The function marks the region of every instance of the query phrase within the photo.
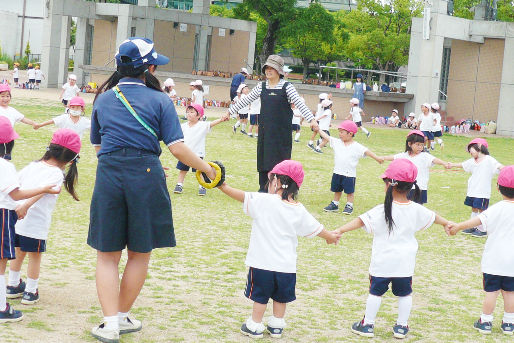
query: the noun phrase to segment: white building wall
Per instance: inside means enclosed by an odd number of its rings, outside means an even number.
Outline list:
[[[13,32],[13,28],[17,26],[18,18],[17,14],[10,12],[0,11],[0,45],[2,52],[10,56],[14,56],[16,49],[19,49],[19,40]]]

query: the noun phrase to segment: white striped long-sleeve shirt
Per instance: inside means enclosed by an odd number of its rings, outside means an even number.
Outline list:
[[[289,103],[294,103],[297,109],[299,109],[302,115],[308,122],[314,119],[313,115],[309,108],[302,102],[300,97],[294,86],[290,82],[286,88],[286,92],[288,99]],[[247,106],[260,97],[262,90],[262,82],[259,82],[251,91],[246,97],[240,99],[234,103],[234,105],[229,108],[229,113],[233,115],[237,113],[241,109]],[[276,86],[271,89],[281,89],[286,81],[283,79],[281,79]],[[266,88],[269,88],[269,83],[270,82],[266,81]]]

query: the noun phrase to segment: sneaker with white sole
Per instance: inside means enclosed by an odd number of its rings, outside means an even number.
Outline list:
[[[27,292],[26,290],[23,294],[21,302],[21,304],[27,305],[31,305],[36,303],[40,300],[38,291],[37,288],[35,293]]]
[[[206,189],[204,187],[200,187],[198,191],[198,196],[205,196],[206,194]]]
[[[333,202],[332,202],[322,210],[326,211],[324,212],[338,212],[339,208],[340,207]]]
[[[21,311],[15,310],[11,307],[9,303],[6,304],[6,308],[4,311],[0,311],[0,323],[4,323],[21,321],[23,319],[23,315]]]
[[[179,194],[181,194],[183,191],[183,186],[178,184],[177,184],[174,189],[174,193]]]
[[[232,128],[234,135],[237,131],[237,127],[235,126],[234,126]]]
[[[405,338],[409,330],[408,326],[404,326],[397,324],[393,327],[393,334],[395,338],[401,339]]]
[[[501,328],[502,332],[507,335],[513,335],[514,333],[514,324],[510,323],[504,323],[502,320]]]
[[[482,322],[481,319],[478,319],[474,324],[474,328],[478,330],[481,334],[490,334],[492,331],[492,323],[490,322]]]
[[[119,323],[119,334],[121,335],[139,331],[142,329],[142,322],[134,318],[127,317],[126,320],[120,320]]]
[[[276,338],[282,338],[283,328],[275,328],[268,326],[267,325],[267,329],[271,337]]]
[[[480,231],[479,229],[474,229],[476,230],[472,233],[471,234],[472,237],[482,238],[487,237],[487,232]]]
[[[263,334],[262,332],[252,331],[246,326],[246,323],[243,323],[240,330],[243,335],[250,337],[254,339],[258,339],[263,338]]]
[[[324,152],[322,150],[316,147],[314,150],[315,153],[321,154]]]
[[[315,148],[315,146],[313,145],[314,144],[309,142],[307,145],[308,147],[314,150]]]
[[[107,330],[104,323],[103,323],[98,326],[94,327],[91,331],[92,336],[96,338],[98,340],[105,343],[119,343],[119,341],[120,335],[119,330]]]
[[[462,230],[462,234],[465,234],[470,235],[476,230],[478,229],[475,227],[473,228]]]
[[[346,215],[349,215],[353,213],[353,207],[351,205],[347,204],[346,204],[344,209],[342,213]]]
[[[25,282],[20,279],[18,286],[7,286],[6,289],[6,297],[9,299],[13,299],[17,298],[22,297],[25,290],[26,285]]]
[[[242,133],[240,134],[247,135],[247,132],[244,130],[239,131]]]
[[[366,135],[367,138],[369,138],[371,134],[372,133],[368,131],[368,133]]]
[[[352,325],[351,330],[352,332],[361,336],[368,337],[374,337],[374,325],[370,324],[365,325],[363,324],[364,320],[360,320],[362,321],[356,322]]]

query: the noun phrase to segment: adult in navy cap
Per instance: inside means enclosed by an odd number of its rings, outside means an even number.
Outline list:
[[[91,142],[96,148],[98,159],[96,179],[90,210],[90,224],[87,243],[97,251],[96,286],[104,317],[103,323],[92,330],[93,336],[102,341],[117,342],[120,334],[137,331],[142,327],[141,322],[128,316],[128,312],[139,294],[146,277],[151,251],[156,248],[176,246],[170,200],[164,172],[159,159],[161,152],[160,141],[164,142],[172,154],[185,164],[199,170],[206,172],[209,177],[215,177],[215,171],[184,144],[184,138],[174,105],[167,95],[162,92],[159,82],[153,75],[158,65],[168,64],[169,59],[157,53],[150,39],[133,37],[122,42],[116,55],[117,71],[100,87],[93,106],[91,134]],[[128,258],[121,281],[119,282],[118,266],[122,251],[127,248]]]

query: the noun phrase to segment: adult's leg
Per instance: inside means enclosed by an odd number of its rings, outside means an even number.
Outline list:
[[[268,175],[269,171],[262,171],[260,172],[259,173],[259,192],[266,193],[268,192],[267,186],[268,180]]]
[[[121,257],[121,251],[105,252],[97,251],[96,285],[98,297],[102,308],[102,311],[105,317],[113,316],[117,316],[119,307],[119,296],[120,292],[119,283],[118,265]]]
[[[140,292],[144,284],[147,274],[149,259],[150,261],[151,252],[145,253],[139,253],[128,250],[128,258],[122,278],[119,293],[119,312],[129,312],[129,311]]]

